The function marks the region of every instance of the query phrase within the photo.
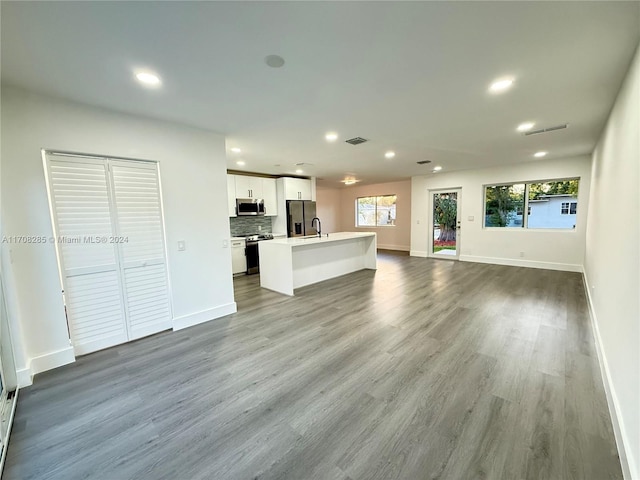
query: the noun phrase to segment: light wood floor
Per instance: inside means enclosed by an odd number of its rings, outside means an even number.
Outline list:
[[[299,290],[293,299],[260,289],[257,275],[234,280],[239,313],[176,333],[169,332],[80,358],[75,364],[36,376],[34,386],[21,391],[4,479],[138,479],[387,479],[595,479],[622,478],[596,357],[580,274],[428,259],[380,253],[378,272],[363,271]]]

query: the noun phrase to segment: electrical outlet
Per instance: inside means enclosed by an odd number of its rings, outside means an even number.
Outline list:
[[[520,254],[519,254],[521,258],[525,257],[525,252],[520,252]]]
[[[186,249],[186,245],[184,240],[181,240],[177,242],[177,245],[178,251],[185,251]]]
[[[222,244],[223,248],[228,248],[228,240],[224,239],[223,240]]]

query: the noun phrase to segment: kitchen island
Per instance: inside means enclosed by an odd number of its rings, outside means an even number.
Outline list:
[[[376,234],[372,232],[339,232],[321,236],[284,238],[259,242],[260,276],[261,287],[292,296],[294,295],[294,289],[364,269],[377,269]]]

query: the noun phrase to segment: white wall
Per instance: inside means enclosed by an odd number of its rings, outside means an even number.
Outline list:
[[[415,256],[429,256],[429,238],[428,227],[430,219],[429,204],[429,189],[461,188],[461,234],[459,240],[460,260],[575,271],[582,271],[582,267],[585,248],[585,237],[590,178],[590,157],[582,157],[537,161],[509,166],[435,174],[412,178],[412,209],[411,254]],[[484,185],[491,184],[569,178],[580,177],[578,200],[578,216],[576,230],[530,230],[517,228],[501,229],[483,229]],[[469,220],[470,215],[474,217],[473,221]],[[519,256],[524,251],[524,257]]]
[[[601,362],[613,412],[618,442],[624,443],[628,465],[625,478],[640,479],[640,253],[640,168],[640,49],[638,49],[604,131],[593,155],[591,196],[586,237],[585,273]]]
[[[174,322],[176,328],[218,317],[235,311],[229,248],[223,248],[223,241],[229,238],[229,225],[226,208],[226,166],[224,137],[214,133],[163,122],[126,115],[42,96],[2,86],[2,190],[2,216],[5,235],[50,235],[52,231],[40,148],[153,160],[159,160],[163,192]],[[19,324],[26,357],[17,361],[33,374],[73,360],[66,327],[54,246],[15,244],[10,246]],[[177,252],[177,240],[186,241],[186,252]]]
[[[355,185],[340,188],[340,230],[345,231],[366,231],[377,232],[377,248],[404,251],[409,251],[411,234],[411,180],[359,186]],[[356,209],[355,204],[358,197],[397,194],[396,225],[383,227],[355,227]]]
[[[320,186],[316,186],[316,214],[321,220],[323,233],[339,232],[343,231],[340,221],[341,202],[340,189]]]

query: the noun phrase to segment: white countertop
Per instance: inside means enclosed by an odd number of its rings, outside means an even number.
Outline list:
[[[375,236],[375,232],[337,232],[335,233],[323,234],[322,237],[314,236],[284,238],[280,238],[267,241],[271,244],[276,244],[294,246],[310,245],[314,244],[356,239]]]

